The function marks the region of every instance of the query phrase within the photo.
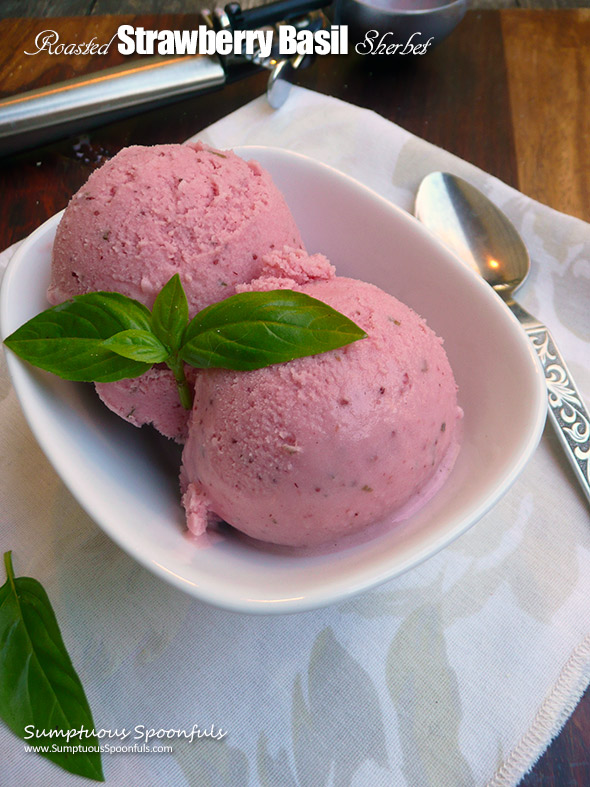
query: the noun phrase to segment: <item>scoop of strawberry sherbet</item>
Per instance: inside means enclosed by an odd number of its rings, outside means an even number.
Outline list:
[[[238,285],[263,274],[263,257],[289,247],[298,271],[305,260],[300,235],[284,199],[265,170],[254,161],[247,162],[228,151],[217,151],[198,144],[126,148],[92,174],[85,185],[73,196],[58,227],[53,250],[49,302],[56,304],[82,293],[99,290],[121,292],[151,307],[159,291],[175,273],[179,273],[188,298],[190,315],[234,293]],[[189,414],[180,408],[171,371],[162,367],[139,379],[96,385],[100,398],[110,409],[138,427],[149,422],[167,436],[183,442]]]
[[[236,286],[260,275],[263,256],[286,245],[297,248],[302,246],[299,232],[284,199],[265,170],[255,161],[247,162],[229,151],[216,151],[199,143],[192,145],[158,145],[151,147],[134,146],[125,148],[91,175],[86,183],[71,199],[57,229],[53,250],[49,302],[56,304],[81,293],[99,290],[118,291],[150,306],[165,283],[176,273],[180,274],[187,296],[191,314],[232,294]]]
[[[256,539],[283,545],[310,546],[332,541],[359,530],[408,504],[436,475],[456,440],[456,427],[462,411],[457,406],[456,384],[441,341],[414,311],[377,287],[357,280],[337,277],[294,286],[347,315],[367,332],[367,338],[331,352],[249,372],[210,370],[200,373],[196,380],[194,409],[183,454],[182,483],[188,528],[200,535],[212,519],[220,518]]]

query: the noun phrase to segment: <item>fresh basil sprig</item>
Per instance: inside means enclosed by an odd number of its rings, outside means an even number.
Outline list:
[[[285,289],[262,292],[250,292],[234,295],[201,311],[189,322],[187,300],[179,276],[175,273],[156,298],[152,312],[136,301],[116,293],[97,292],[78,296],[34,317],[7,338],[4,343],[20,357],[67,380],[105,382],[138,376],[146,371],[155,363],[165,362],[174,373],[182,405],[189,410],[192,405],[192,397],[184,372],[185,363],[197,368],[222,368],[236,370],[252,370],[339,348],[365,337],[365,333],[352,321],[326,304],[303,293]]]
[[[48,752],[38,752],[67,771],[98,781],[104,781],[99,745],[90,708],[84,690],[65,647],[52,606],[44,589],[37,580],[27,577],[15,578],[10,551],[4,555],[7,580],[0,590],[0,716],[13,732],[33,746],[47,746]],[[55,731],[52,737],[31,737],[29,726],[40,732]],[[51,751],[53,743],[59,748],[67,746],[84,748],[77,751]]]

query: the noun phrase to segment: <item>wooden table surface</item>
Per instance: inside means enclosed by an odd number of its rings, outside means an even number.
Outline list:
[[[509,10],[470,11],[451,37],[424,57],[413,57],[410,61],[377,63],[369,56],[327,56],[300,75],[300,84],[374,110],[412,132],[468,160],[533,198],[590,222],[590,104],[587,93],[590,82],[590,10]],[[260,74],[215,92],[144,113],[0,162],[0,249],[21,238],[62,207],[97,165],[126,145],[180,141],[264,92],[265,75]],[[59,32],[62,41],[109,41],[124,17],[89,16],[46,20],[34,19],[7,19],[0,21],[0,95],[11,94],[121,62],[123,58],[114,50],[106,56],[24,56],[24,50],[31,49],[36,33],[49,27]],[[590,785],[590,691],[586,694],[564,729],[522,784],[527,787]],[[199,21],[190,14],[125,17],[147,28],[193,28]]]

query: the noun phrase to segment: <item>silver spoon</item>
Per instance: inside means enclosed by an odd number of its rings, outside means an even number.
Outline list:
[[[586,496],[590,502],[590,415],[568,369],[547,328],[513,300],[513,294],[526,278],[530,269],[529,254],[517,230],[502,212],[476,188],[460,178],[448,173],[434,172],[425,177],[418,190],[415,206],[415,216],[448,247],[466,262],[490,284],[522,324],[537,353],[545,374],[548,396],[548,415],[568,458]]]

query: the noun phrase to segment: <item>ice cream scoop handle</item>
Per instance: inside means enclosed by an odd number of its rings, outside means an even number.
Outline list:
[[[225,71],[218,59],[212,56],[176,57],[163,57],[153,56],[130,62],[91,74],[79,76],[70,80],[0,100],[0,155],[10,154],[27,147],[42,144],[68,133],[92,127],[116,118],[134,109],[154,106],[164,101],[221,87],[226,81]]]
[[[590,414],[562,357],[548,329],[542,324],[523,326],[536,351],[544,371],[548,396],[548,415],[575,473],[585,495],[590,503]]]

